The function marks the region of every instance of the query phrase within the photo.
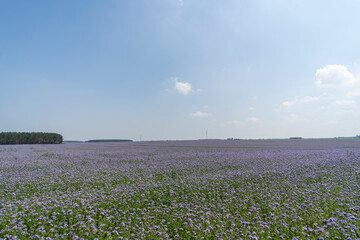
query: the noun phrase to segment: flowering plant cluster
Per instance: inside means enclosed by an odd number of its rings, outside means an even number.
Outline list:
[[[359,140],[335,139],[330,140],[194,141],[119,143],[70,143],[59,145],[32,145],[0,146],[0,239],[360,239],[360,155]]]

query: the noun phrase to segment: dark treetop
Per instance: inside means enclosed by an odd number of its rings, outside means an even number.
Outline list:
[[[0,144],[59,144],[63,142],[63,138],[62,135],[55,133],[33,132],[1,132],[0,135]]]

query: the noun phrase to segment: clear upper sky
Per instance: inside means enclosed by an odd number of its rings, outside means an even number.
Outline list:
[[[300,1],[284,0],[135,0],[23,1],[0,1],[0,131],[40,131],[61,133],[67,140],[82,140],[98,138],[130,138],[136,140],[175,139],[193,139],[204,138],[207,130],[209,138],[274,138],[295,136],[315,137],[353,136],[360,133],[360,0],[304,0]]]

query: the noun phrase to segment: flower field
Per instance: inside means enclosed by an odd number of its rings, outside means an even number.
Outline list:
[[[233,140],[175,141],[119,143],[67,143],[59,145],[14,145],[0,146],[0,239],[360,239],[360,139],[323,139],[318,140]]]

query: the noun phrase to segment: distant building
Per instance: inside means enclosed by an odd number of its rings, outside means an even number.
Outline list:
[[[288,139],[293,140],[299,140],[303,138],[301,137],[291,137]]]

